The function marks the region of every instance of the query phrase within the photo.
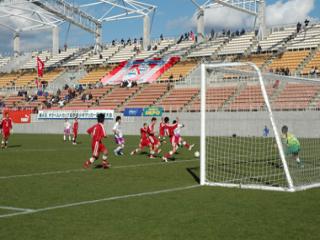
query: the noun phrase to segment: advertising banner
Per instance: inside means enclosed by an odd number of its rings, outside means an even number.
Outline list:
[[[123,115],[127,117],[142,116],[143,114],[143,108],[125,108],[124,111]]]
[[[161,107],[150,107],[148,108],[144,108],[143,116],[147,116],[158,117],[162,116],[163,112],[163,108]]]
[[[68,118],[69,119],[77,117],[80,119],[96,119],[98,113],[104,113],[105,115],[105,119],[108,120],[113,120],[114,118],[114,110],[95,109],[81,110],[66,110],[62,109],[57,110],[53,110],[47,109],[49,110],[40,110],[38,113],[37,118],[40,120],[62,119]]]
[[[12,119],[13,123],[20,124],[26,124],[31,123],[31,118],[32,110],[6,110],[5,112],[9,113],[9,117]]]

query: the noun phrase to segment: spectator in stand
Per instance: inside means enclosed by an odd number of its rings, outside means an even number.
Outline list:
[[[288,76],[290,75],[290,69],[287,67],[285,70],[285,75]]]
[[[143,43],[143,38],[141,36],[140,41],[141,46]]]
[[[210,36],[211,40],[214,39],[215,32],[213,28],[210,33]]]
[[[93,96],[91,92],[89,92],[88,96],[88,100],[94,99],[93,98]]]
[[[86,93],[84,93],[81,97],[81,99],[84,103],[86,99]]]
[[[99,100],[97,98],[95,101],[95,105],[98,106],[100,105]]]
[[[64,44],[64,51],[68,50],[67,49],[67,44]]]
[[[240,35],[244,35],[246,32],[244,28],[243,28],[240,33]]]
[[[162,33],[160,36],[160,40],[163,41],[164,40],[163,35]]]
[[[156,51],[157,50],[157,46],[156,44],[153,48],[153,51]]]
[[[179,76],[179,81],[182,81],[183,79],[183,77],[181,73]]]
[[[300,22],[298,22],[296,28],[297,33],[299,33],[301,29],[302,26]]]
[[[115,40],[112,40],[112,46],[115,46],[116,43]]]
[[[56,94],[59,96],[61,95],[61,91],[62,90],[58,89]]]
[[[168,80],[171,81],[173,80],[173,74],[171,72],[171,75],[170,75]]]
[[[121,39],[121,44],[124,45],[125,43],[124,39]]]
[[[262,50],[262,48],[260,44],[258,44],[257,49],[257,53],[260,54]]]
[[[274,84],[273,83],[273,88],[276,89],[279,87],[280,81],[281,80],[276,80]]]
[[[132,43],[136,44],[137,42],[137,38],[134,38],[134,42]]]
[[[305,28],[307,28],[310,22],[308,19],[305,19],[304,24],[305,22]]]
[[[148,45],[147,50],[148,51],[152,50],[151,49],[151,45]]]

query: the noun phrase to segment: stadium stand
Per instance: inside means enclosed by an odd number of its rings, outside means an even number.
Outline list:
[[[172,39],[165,39],[161,41],[153,46],[152,46],[150,50],[143,50],[138,53],[135,57],[135,59],[144,59],[152,57],[157,55],[165,49],[167,48],[174,43],[174,40]]]
[[[119,50],[120,46],[116,45],[115,46],[109,45],[102,50],[100,54],[96,52],[91,56],[84,62],[84,65],[100,65],[106,63],[107,60],[111,57]]]
[[[11,74],[6,74],[0,75],[0,88],[7,87],[11,87],[18,76],[18,74],[13,73]]]
[[[176,64],[163,74],[161,75],[160,80],[161,81],[174,81],[181,80],[189,74],[198,64],[198,62],[194,60],[191,60],[187,61],[179,62]]]
[[[130,59],[136,55],[140,50],[141,48],[140,44],[128,44],[123,47],[114,55],[108,60],[108,63],[119,63]]]
[[[211,87],[207,89],[206,102],[208,111],[216,111],[219,109],[221,109],[228,99],[235,94],[237,87],[235,86],[223,86],[219,87]],[[201,104],[200,100],[200,96],[197,96],[194,100],[194,101],[189,104],[186,108],[187,111],[195,112],[199,112]]]
[[[7,64],[10,60],[10,57],[0,57],[0,68]]]
[[[147,107],[152,105],[169,90],[170,90],[170,85],[166,84],[149,84],[151,85],[147,85],[138,93],[125,104],[122,110],[127,107],[127,108],[136,107]]]
[[[26,86],[32,87],[36,87],[36,79],[38,79],[38,85],[41,81],[45,81],[48,83],[52,82],[62,71],[61,69],[55,69],[55,70],[47,72],[42,76],[44,77],[38,78],[38,77],[36,72],[28,72],[21,74],[23,75],[18,76],[14,82],[15,87],[28,87]]]
[[[170,55],[181,56],[185,55],[195,43],[193,40],[185,40],[178,43],[178,42],[170,47],[166,53],[166,55]]]
[[[79,49],[77,48],[69,48],[65,50],[63,50],[58,54],[53,55],[48,61],[45,61],[45,68],[50,67],[60,62],[76,53]]]
[[[199,93],[199,88],[174,88],[163,98],[155,105],[162,106],[164,109],[164,111],[169,112],[177,112],[181,110],[190,103],[190,101],[196,97]]]
[[[51,57],[51,53],[50,52],[45,50],[46,51],[38,52],[33,52],[32,55],[32,59],[22,66],[21,69],[35,69],[37,65],[37,58],[38,56],[41,60],[45,62],[46,61]]]
[[[269,54],[252,54],[247,57],[241,58],[241,61],[246,62],[251,62],[255,64],[260,68],[273,56]]]
[[[227,55],[242,54],[253,45],[253,41],[255,37],[254,32],[251,32],[238,37],[236,37],[230,40],[229,43],[226,44],[218,54],[219,55]]]
[[[193,50],[191,52],[188,56],[188,58],[199,57],[210,57],[218,51],[228,40],[227,38],[223,37],[222,37],[211,41],[200,44]]]
[[[283,90],[276,100],[272,103],[274,111],[275,110],[303,110],[307,109],[312,100],[314,99],[320,89],[316,86],[311,84],[305,84],[295,83],[297,84],[292,83],[288,83]]]
[[[296,32],[296,28],[292,27],[282,27],[278,28],[274,28],[270,35],[265,39],[258,42],[261,48],[261,52],[272,52],[277,51],[282,47],[289,41],[290,37],[293,37]],[[257,52],[257,47],[256,50],[252,52]]]
[[[98,82],[105,76],[113,69],[113,66],[106,66],[108,67],[95,68],[88,73],[85,77],[79,80],[79,84],[86,84],[84,85],[91,84],[95,84]]]
[[[109,109],[116,109],[122,105],[124,103],[137,92],[140,88],[141,87],[125,88],[121,88],[118,86],[114,86],[112,91],[104,96],[99,100],[99,105],[97,106]]]
[[[317,52],[310,62],[305,66],[302,72],[303,75],[309,75],[307,74],[313,75],[317,75],[319,74],[320,64],[320,52]]]
[[[270,66],[269,65],[269,69],[272,69],[273,72],[277,72],[277,69],[286,68],[290,69],[290,73],[294,73],[298,67],[301,62],[307,57],[310,52],[306,50],[301,50],[303,51],[288,51],[284,53],[278,58],[273,60]]]
[[[298,35],[294,38],[292,42],[288,48],[288,50],[301,49],[301,50],[308,49],[317,48],[315,47],[319,46],[320,38],[320,25],[318,24],[305,28],[303,28]]]
[[[224,109],[232,111],[234,110],[241,111],[254,111],[261,110],[264,105],[264,100],[262,94],[260,85],[248,85],[242,91],[241,90],[239,95],[235,97],[235,99]],[[272,96],[273,92],[274,89],[270,86],[266,86],[266,91],[267,89],[268,96]]]

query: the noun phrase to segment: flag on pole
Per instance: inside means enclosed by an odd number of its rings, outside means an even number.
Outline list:
[[[44,62],[38,57],[37,58],[37,65],[38,77],[43,77],[44,66]]]

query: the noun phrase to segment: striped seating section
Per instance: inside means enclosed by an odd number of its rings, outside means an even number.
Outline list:
[[[123,108],[128,107],[126,108],[135,107],[146,107],[154,104],[157,100],[158,99],[166,93],[168,86],[167,84],[152,84],[147,86],[144,89],[134,97],[127,103],[125,105]]]
[[[263,108],[264,104],[264,98],[263,98],[260,85],[256,84],[257,85],[250,85],[240,92],[240,93],[229,106],[227,106],[226,110],[231,110],[231,111],[235,110],[240,111],[253,111],[260,110]],[[273,94],[273,90],[272,86],[267,86],[266,89],[269,97]]]
[[[208,89],[207,88],[206,97],[206,105],[207,111],[215,111],[219,109],[221,109],[224,104],[236,91],[237,87],[235,86],[228,86],[224,87],[212,87]],[[191,111],[196,111],[196,112],[200,111],[201,105],[200,97],[197,97],[194,102],[189,105],[186,109],[186,110]]]
[[[199,88],[176,88],[172,90],[171,90],[169,94],[169,95],[164,98],[156,105],[161,106],[164,108],[164,111],[176,112],[182,110],[182,108],[186,106],[191,100],[199,94]]]
[[[317,93],[320,89],[317,85],[309,84],[296,84],[290,83],[292,84],[287,84],[284,89],[278,97],[273,103],[272,105],[274,110],[302,110],[308,108],[309,105],[311,101],[316,95]]]
[[[160,81],[168,81],[170,76],[174,77],[173,78],[173,80],[179,80],[180,76],[184,77],[188,74],[197,66],[197,62],[195,61],[186,61],[184,62],[179,62],[167,71],[160,77]]]
[[[278,68],[287,68],[287,66],[292,74],[298,67],[301,62],[306,58],[309,53],[309,51],[304,51],[306,50],[302,51],[290,51],[286,52],[279,58],[275,59],[269,67],[271,69],[275,70]]]
[[[88,73],[85,77],[79,80],[79,83],[82,84],[96,84],[98,82],[112,70],[112,66],[107,66],[109,67],[98,68],[94,69]]]
[[[98,100],[102,97],[109,92],[112,88],[112,86],[108,86],[106,87],[94,89],[89,89],[84,92],[81,94],[80,94],[68,104],[67,103],[67,107],[82,108],[88,108],[92,106],[96,106],[95,103],[98,98]],[[83,100],[81,99],[84,93],[85,94],[89,94],[91,93],[92,95],[92,99],[90,100]]]
[[[112,91],[99,100],[99,107],[101,107],[109,109],[116,109],[120,106],[130,97],[138,91],[139,87],[127,88],[114,87]]]

